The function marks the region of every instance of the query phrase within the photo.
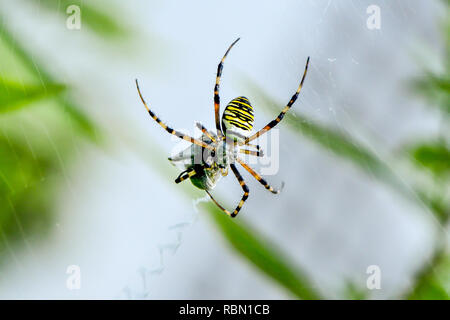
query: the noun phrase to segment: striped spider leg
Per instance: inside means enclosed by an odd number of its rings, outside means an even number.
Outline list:
[[[200,140],[196,139],[184,134],[169,127],[158,118],[150,109],[144,99],[142,95],[139,86],[137,78],[136,81],[135,79],[137,89],[141,100],[150,116],[165,130],[170,134],[174,135],[181,139],[188,141],[192,143],[203,147],[211,150],[214,149],[213,147]]]
[[[284,183],[282,183],[281,188],[277,190],[278,189],[275,189],[268,184],[265,179],[264,179],[255,171],[247,164],[245,162],[238,158],[236,158],[236,161],[241,164],[244,168],[245,169],[259,182],[268,190],[272,193],[275,194],[279,194],[283,188],[284,187]]]
[[[295,93],[290,100],[287,105],[282,111],[276,119],[271,121],[271,122],[253,135],[242,140],[237,145],[242,145],[253,146],[258,149],[256,152],[251,150],[245,149],[240,149],[240,152],[243,153],[258,156],[262,156],[262,152],[260,153],[259,145],[254,146],[249,143],[251,141],[257,138],[263,134],[270,130],[278,124],[297,99],[303,85],[307,72],[310,58],[308,57],[303,75],[299,86]],[[242,160],[236,157],[235,161],[237,162],[247,171],[259,182],[269,191],[274,194],[279,194],[284,186],[283,182],[280,189],[275,189],[267,183],[265,179],[247,164]],[[232,217],[235,217],[244,203],[248,196],[249,190],[244,181],[242,177],[239,173],[234,165],[233,165],[232,169],[241,185],[241,186],[245,186],[244,195],[240,202],[238,206],[233,213],[228,212],[227,210],[220,206],[208,192],[211,198],[221,209]],[[235,174],[239,174],[239,177]]]
[[[275,120],[273,120],[255,134],[248,136],[253,128],[254,116],[253,107],[244,95],[231,100],[220,118],[220,100],[219,91],[224,62],[231,48],[239,41],[239,37],[227,49],[217,68],[217,72],[214,90],[214,106],[216,133],[209,131],[201,123],[195,123],[202,133],[201,138],[197,139],[170,128],[164,123],[150,110],[141,93],[137,79],[136,85],[140,98],[150,116],[167,132],[191,143],[190,147],[168,159],[176,165],[182,165],[184,169],[175,180],[177,184],[189,179],[193,185],[205,191],[216,205],[224,212],[231,217],[236,217],[243,206],[249,195],[249,189],[235,164],[237,162],[268,190],[276,195],[280,192],[284,184],[279,191],[272,187],[252,168],[237,156],[238,153],[262,158],[263,152],[259,145],[249,143],[270,130],[278,124],[295,102],[300,92],[308,70],[309,61],[308,57],[302,79],[297,90],[288,103]],[[243,191],[241,199],[233,211],[229,211],[219,204],[212,195],[211,191],[222,176],[227,176],[229,166],[232,170]]]
[[[228,54],[231,49],[240,39],[241,38],[238,38],[230,45],[220,62],[218,66],[217,71],[216,81],[214,89],[214,96],[215,118],[215,122],[216,126],[217,134],[220,139],[223,139],[224,135],[221,128],[220,119],[220,95],[219,97],[220,81],[221,77],[223,68],[223,64]]]
[[[240,145],[245,145],[249,143],[251,141],[257,138],[263,134],[267,132],[276,126],[283,118],[287,112],[291,107],[297,99],[298,96],[302,88],[307,72],[309,64],[310,58],[308,56],[307,61],[305,67],[304,73],[298,88],[286,106],[281,112],[276,119],[273,120],[260,130],[240,143]]]
[[[236,217],[239,212],[247,199],[249,195],[249,189],[241,175],[234,164],[230,164],[230,166],[243,191],[244,192],[242,197],[236,208],[235,208],[233,212],[231,212],[226,209],[217,202],[212,195],[207,189],[206,192],[210,197],[213,202],[224,212],[228,215],[233,218]]]

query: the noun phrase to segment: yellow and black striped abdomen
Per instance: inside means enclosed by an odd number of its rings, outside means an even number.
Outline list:
[[[224,133],[229,130],[234,131],[251,131],[253,128],[254,117],[253,108],[249,101],[246,97],[241,96],[234,99],[228,104],[223,113],[222,120],[222,125]]]

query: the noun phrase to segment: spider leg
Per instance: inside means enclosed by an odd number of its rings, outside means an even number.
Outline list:
[[[296,101],[299,94],[303,85],[307,72],[310,58],[308,56],[303,76],[302,77],[299,87],[286,106],[281,112],[275,120],[273,120],[260,130],[240,143],[240,145],[244,145],[260,136],[273,128],[282,120],[284,116],[294,103]]]
[[[240,159],[236,157],[236,161],[240,163],[254,178],[258,181],[268,190],[274,194],[276,194],[280,193],[284,186],[284,183],[282,183],[281,188],[278,190],[276,190],[272,187],[256,172],[253,169]]]
[[[230,164],[230,166],[232,170],[240,184],[244,192],[244,193],[238,205],[233,212],[231,212],[226,209],[217,202],[213,197],[208,190],[205,190],[206,192],[210,197],[213,202],[223,211],[228,215],[233,218],[236,217],[242,207],[247,199],[249,194],[249,189],[245,183],[244,179],[242,177],[234,164]]]
[[[196,172],[194,168],[190,168],[180,173],[180,175],[175,179],[175,183],[180,183],[196,174]]]
[[[220,122],[220,98],[219,94],[220,82],[221,77],[223,68],[223,64],[228,54],[231,49],[240,38],[238,38],[230,45],[220,62],[218,66],[215,86],[214,89],[214,98],[215,116],[215,120],[218,138],[223,139],[223,135]]]
[[[203,134],[205,134],[212,142],[216,142],[216,140],[210,132],[200,123],[196,122],[196,124],[197,128],[201,130]]]
[[[140,98],[141,99],[149,114],[158,124],[170,134],[172,134],[180,138],[190,142],[208,149],[212,150],[215,149],[211,146],[202,141],[196,139],[177,131],[169,127],[164,123],[150,110],[143,97],[140,91],[140,90],[137,79],[136,80],[136,85]]]

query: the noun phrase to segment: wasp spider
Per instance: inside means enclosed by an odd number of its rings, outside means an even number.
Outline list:
[[[177,184],[189,178],[193,185],[205,191],[216,205],[229,216],[235,217],[241,209],[249,194],[249,189],[236,166],[236,161],[268,190],[276,195],[281,190],[275,190],[255,171],[237,155],[241,153],[256,156],[262,156],[262,150],[257,146],[249,143],[274,127],[281,121],[286,113],[295,102],[301,90],[308,68],[309,61],[308,57],[303,75],[297,90],[288,103],[278,116],[259,131],[249,136],[249,132],[253,129],[254,115],[253,108],[248,99],[242,96],[235,98],[228,104],[220,119],[220,106],[219,87],[224,61],[232,47],[236,44],[239,38],[230,45],[218,66],[214,94],[214,105],[216,132],[211,132],[199,123],[195,124],[202,132],[202,136],[198,139],[184,134],[169,127],[158,118],[148,106],[141,93],[136,79],[136,84],[139,96],[151,117],[164,129],[169,133],[192,143],[191,147],[168,159],[174,164],[181,163],[185,170],[174,180]],[[221,177],[228,175],[228,166],[232,170],[243,191],[243,196],[234,211],[229,211],[219,204],[211,195],[211,191]]]

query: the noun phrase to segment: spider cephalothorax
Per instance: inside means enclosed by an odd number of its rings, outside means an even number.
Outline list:
[[[280,191],[274,189],[256,172],[237,155],[241,153],[260,157],[263,153],[259,146],[249,143],[277,125],[296,100],[302,87],[308,69],[309,61],[308,57],[303,75],[299,87],[286,106],[277,117],[256,133],[249,135],[253,128],[254,116],[253,108],[248,99],[243,96],[233,99],[226,107],[220,120],[220,99],[219,94],[220,80],[224,61],[232,47],[240,39],[236,39],[229,47],[218,66],[214,95],[216,133],[210,132],[202,125],[197,122],[197,126],[202,132],[202,136],[198,139],[188,136],[169,127],[160,120],[149,108],[143,98],[136,79],[137,90],[142,101],[151,117],[169,133],[192,143],[191,146],[169,159],[173,164],[181,164],[184,169],[176,179],[176,184],[188,179],[197,187],[206,191],[216,205],[229,216],[234,217],[238,214],[249,194],[249,189],[235,165],[236,161],[267,189],[276,195]],[[244,193],[237,207],[231,212],[221,206],[213,197],[210,192],[215,186],[221,177],[228,175],[228,167],[232,170]]]

